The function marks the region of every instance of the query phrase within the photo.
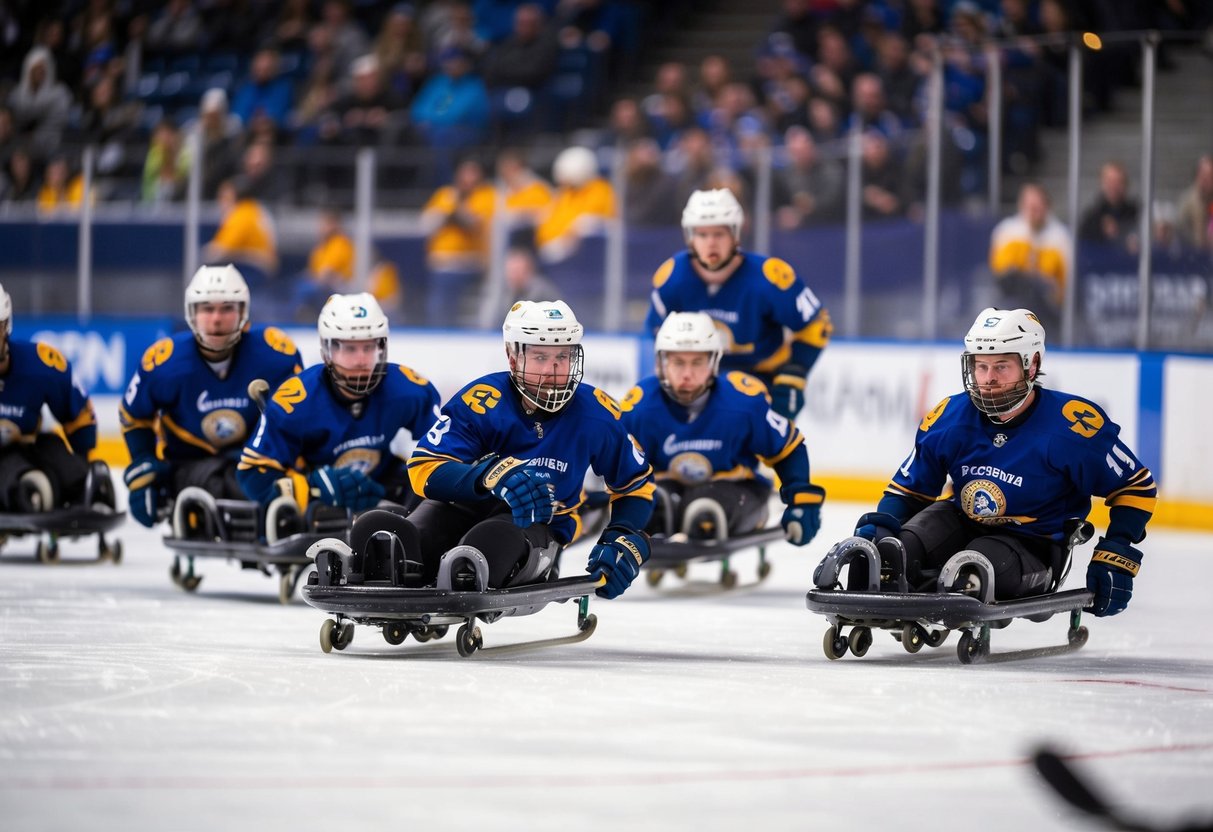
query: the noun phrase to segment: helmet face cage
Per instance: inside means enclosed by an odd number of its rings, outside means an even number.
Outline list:
[[[512,359],[511,376],[513,384],[525,401],[537,408],[554,413],[562,409],[572,398],[583,377],[584,369],[584,351],[580,344],[544,346],[532,344],[516,343],[509,348]],[[542,367],[529,371],[528,354],[536,348],[548,350],[556,348],[563,354],[567,352],[568,373],[563,383],[557,384],[546,362]]]
[[[376,338],[377,352],[375,365],[368,373],[348,374],[334,362],[334,353],[340,343],[345,342],[353,343],[363,339],[321,338],[322,358],[333,383],[340,389],[355,397],[361,397],[370,394],[382,381],[386,374],[387,352],[387,338]]]
[[[239,271],[233,265],[221,266],[203,266],[195,274],[185,292],[185,308],[186,320],[200,348],[207,352],[219,354],[226,353],[238,343],[249,321],[249,307],[250,295],[248,287]],[[197,307],[204,303],[220,304],[235,303],[239,305],[239,316],[235,329],[226,336],[221,347],[212,347],[206,343],[204,334],[199,330],[197,322]]]
[[[389,323],[377,301],[369,292],[349,295],[331,295],[320,312],[318,324],[322,358],[333,383],[340,389],[356,397],[366,396],[375,389],[386,375],[387,351]],[[369,371],[352,374],[336,365],[334,357],[340,342],[376,342],[377,350],[375,365]]]
[[[977,408],[987,415],[997,417],[1013,412],[1025,402],[1038,381],[1045,351],[1045,332],[1036,316],[1027,309],[1005,310],[987,308],[981,312],[965,337],[965,350],[962,356],[962,378],[966,391]],[[1013,354],[1019,355],[1022,378],[1011,388],[994,392],[982,389],[977,382],[975,368],[977,357]],[[1033,361],[1040,362],[1033,371]]]

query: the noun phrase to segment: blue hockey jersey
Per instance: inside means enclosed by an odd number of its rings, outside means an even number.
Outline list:
[[[770,408],[764,385],[752,376],[736,371],[727,374],[713,386],[703,410],[695,419],[688,421],[686,409],[665,395],[656,376],[645,378],[628,393],[621,403],[624,424],[641,445],[655,470],[658,481],[669,479],[685,485],[692,485],[714,480],[737,480],[761,478],[757,471],[759,458],[771,466],[776,466],[803,444],[803,434],[785,418]],[[802,474],[807,483],[807,471]]]
[[[1092,496],[1103,497],[1115,514],[1120,509],[1131,541],[1139,540],[1156,501],[1156,488],[1152,474],[1119,438],[1120,429],[1098,406],[1084,398],[1037,387],[1037,398],[1023,420],[1009,426],[992,422],[973,405],[967,394],[954,395],[941,401],[920,423],[913,450],[896,472],[881,503],[881,511],[900,505],[919,505],[945,494],[974,521],[1009,531],[1062,540],[1064,522],[1071,517],[1085,518],[1090,510]],[[950,494],[944,492],[950,478]]]
[[[305,472],[324,465],[356,469],[380,483],[404,467],[408,454],[406,430],[414,440],[431,428],[439,414],[440,398],[433,384],[406,366],[388,363],[383,381],[353,409],[328,382],[326,366],[317,364],[290,378],[273,392],[254,436],[242,452],[236,475],[242,487],[251,498],[259,500],[273,492],[273,482],[290,470]]]
[[[71,366],[63,354],[49,344],[9,339],[9,370],[0,377],[0,448],[15,442],[32,442],[41,430],[42,412],[44,404],[59,422],[74,452],[84,457],[95,448],[97,432],[95,411],[87,392],[74,380]]]
[[[564,544],[573,541],[582,532],[579,511],[585,500],[583,485],[586,472],[591,468],[603,478],[611,496],[613,517],[618,510],[617,501],[643,501],[632,520],[641,529],[651,513],[654,486],[651,466],[621,421],[619,406],[605,393],[585,383],[578,386],[570,402],[556,414],[526,415],[513,388],[508,371],[483,376],[464,387],[443,406],[441,418],[418,444],[409,462],[409,474],[415,490],[426,497],[442,500],[494,499],[488,493],[474,491],[475,483],[466,482],[470,465],[491,454],[524,459],[549,475],[559,507],[550,525],[554,535]]]
[[[260,413],[246,390],[251,380],[263,378],[272,389],[303,368],[299,350],[285,332],[275,327],[253,327],[243,335],[232,352],[226,378],[220,378],[201,355],[192,332],[186,331],[156,342],[144,352],[140,363],[125,392],[120,409],[121,425],[132,459],[154,455],[157,436],[164,442],[164,458],[171,462],[223,455],[235,458],[251,434]]]
[[[703,311],[713,318],[725,339],[725,352],[721,362],[721,371],[734,370],[759,373],[773,373],[789,361],[808,370],[828,341],[832,330],[829,315],[816,296],[798,277],[790,265],[781,259],[742,252],[743,263],[720,287],[710,287],[695,272],[689,252],[681,252],[663,263],[654,274],[650,308],[646,320],[646,328],[655,334],[669,313]],[[792,332],[792,342],[785,343],[784,328]]]

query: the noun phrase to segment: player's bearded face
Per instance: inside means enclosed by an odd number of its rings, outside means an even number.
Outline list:
[[[682,404],[689,404],[706,390],[712,377],[712,355],[704,352],[662,352],[661,357],[664,380],[671,395]]]
[[[992,355],[968,355],[970,380],[965,383],[978,408],[991,415],[1008,416],[1017,410],[1029,393],[1028,374],[1023,368],[1021,355],[1014,353]]]
[[[697,259],[710,270],[716,270],[727,264],[733,256],[736,246],[735,241],[729,228],[725,226],[711,226],[692,229],[691,234],[691,247]]]
[[[238,329],[242,313],[241,304],[235,302],[209,303],[198,303],[194,313],[198,336],[206,348],[219,351],[231,346]]]
[[[333,364],[345,379],[352,383],[368,383],[381,358],[381,346],[379,340],[368,340],[366,341],[335,341],[332,353]]]
[[[521,346],[518,352],[510,357],[510,366],[516,384],[520,386],[528,398],[547,410],[556,410],[567,401],[581,376],[582,351],[580,345],[566,346],[542,346],[526,344]]]

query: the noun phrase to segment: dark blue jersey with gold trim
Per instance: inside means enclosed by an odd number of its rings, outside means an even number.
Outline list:
[[[813,292],[803,283],[789,264],[778,258],[741,252],[742,263],[720,287],[710,287],[696,274],[689,252],[681,252],[663,263],[654,275],[646,328],[654,334],[671,312],[705,312],[715,320],[725,339],[725,353],[721,362],[721,371],[736,370],[758,373],[771,373],[790,361],[808,370],[828,341],[832,330],[828,313]],[[785,328],[792,333],[791,342],[785,344]]]
[[[954,395],[941,401],[919,424],[913,451],[898,469],[886,490],[881,511],[904,500],[917,505],[941,496],[950,478],[952,492],[948,495],[971,519],[997,529],[1061,540],[1064,522],[1071,517],[1086,518],[1091,508],[1091,497],[1103,497],[1110,507],[1139,517],[1141,529],[1153,510],[1157,490],[1151,473],[1119,437],[1120,429],[1099,407],[1085,398],[1037,387],[1037,397],[1026,414],[1006,425],[993,422],[975,407],[967,394]]]
[[[9,339],[9,370],[0,377],[0,448],[15,442],[32,442],[42,427],[42,411],[44,404],[59,422],[75,453],[85,456],[96,447],[96,416],[88,393],[74,380],[71,365],[60,351],[48,344]]]
[[[562,504],[550,525],[556,537],[567,544],[580,534],[579,509],[584,501],[583,484],[588,468],[602,476],[613,501],[623,498],[637,498],[648,502],[638,527],[642,528],[652,510],[652,468],[620,419],[619,405],[603,392],[585,383],[578,385],[570,402],[556,414],[526,415],[507,371],[483,376],[464,387],[442,407],[442,416],[419,442],[408,464],[413,487],[425,497],[459,502],[469,497],[466,487],[456,487],[456,478],[441,469],[448,465],[461,473],[487,455],[509,456],[525,460],[548,475],[557,500]],[[482,491],[476,495],[485,500],[494,499]]]
[[[164,458],[170,462],[222,455],[235,458],[252,433],[260,413],[246,390],[252,379],[265,379],[271,390],[302,369],[302,358],[292,339],[277,327],[254,327],[244,333],[232,352],[226,376],[221,379],[201,355],[192,332],[186,331],[156,342],[144,352],[139,366],[125,392],[119,411],[124,434],[133,459],[154,453],[157,426],[164,445]]]
[[[686,409],[663,393],[659,380],[655,375],[644,379],[626,395],[621,404],[624,424],[644,449],[658,480],[669,479],[687,485],[722,479],[733,480],[761,478],[757,471],[759,458],[774,467],[803,443],[803,436],[788,420],[771,409],[764,384],[742,372],[731,372],[716,381],[701,412],[692,420]]]

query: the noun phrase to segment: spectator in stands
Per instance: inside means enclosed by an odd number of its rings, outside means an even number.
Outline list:
[[[530,249],[522,247],[512,247],[507,251],[503,266],[503,272],[506,288],[505,307],[511,307],[519,301],[542,301],[561,297],[560,291],[550,279],[540,272],[534,254]]]
[[[691,92],[691,107],[694,112],[707,112],[722,88],[733,81],[731,69],[727,60],[719,54],[710,54],[702,60],[699,69],[698,84]]]
[[[251,197],[264,203],[275,202],[283,198],[285,191],[285,185],[275,164],[275,146],[272,141],[264,137],[251,136],[241,158],[240,177],[248,193]]]
[[[817,35],[819,23],[813,11],[811,0],[782,0],[782,15],[777,20],[771,33],[784,33],[788,35],[797,52],[812,60],[816,59],[818,46]]]
[[[281,6],[277,16],[267,27],[262,40],[272,42],[282,51],[290,51],[305,50],[308,46],[308,35],[313,26],[313,19],[310,0],[286,0]]]
[[[716,154],[706,131],[696,126],[682,132],[678,140],[676,148],[670,153],[669,169],[676,181],[675,201],[677,205],[684,205],[694,191],[707,189],[707,181],[716,165]]]
[[[1017,214],[1001,221],[993,230],[988,263],[993,274],[1000,308],[1029,308],[1035,311],[1046,329],[1058,323],[1063,300],[1065,282],[1072,278],[1073,246],[1070,231],[1050,213],[1050,196],[1040,184],[1026,183],[1019,189]]]
[[[566,259],[576,251],[582,239],[590,235],[602,233],[606,222],[616,216],[615,195],[610,183],[599,175],[597,159],[592,151],[584,147],[576,146],[564,149],[555,159],[552,172],[557,191],[553,201],[536,231],[536,242],[540,258],[546,263],[555,263]]]
[[[98,148],[97,161],[97,172],[102,175],[110,174],[120,168],[124,160],[127,142],[132,139],[139,127],[141,107],[137,102],[120,100],[117,93],[117,84],[110,76],[103,76],[89,91],[87,105],[80,118],[79,131],[84,139]]]
[[[41,186],[37,196],[37,207],[40,212],[73,211],[79,210],[83,202],[83,178],[79,173],[74,174],[66,156],[59,154],[54,156],[48,161]]]
[[[240,176],[222,182],[218,191],[218,202],[222,219],[216,235],[202,250],[203,264],[236,264],[251,287],[264,288],[277,274],[279,264],[276,229],[273,219],[263,205],[251,195],[246,182]]]
[[[11,149],[0,174],[0,203],[11,204],[30,203],[36,198],[38,188],[33,157],[24,145],[19,144]]]
[[[358,23],[352,19],[350,0],[324,0],[322,7],[321,21],[316,27],[324,30],[323,39],[330,43],[335,61],[335,71],[339,78],[347,77],[353,62],[370,51],[370,46],[366,34]]]
[[[861,170],[862,184],[861,197],[863,217],[867,219],[884,219],[902,216],[904,209],[902,200],[903,190],[903,172],[899,161],[892,152],[889,139],[877,130],[871,130],[863,134],[861,145]]]
[[[425,82],[412,103],[410,111],[413,126],[419,135],[437,154],[434,174],[441,179],[445,179],[454,154],[482,142],[485,136],[490,112],[487,90],[482,79],[473,73],[472,55],[460,47],[447,47],[438,56],[438,71]]]
[[[912,124],[916,120],[915,111],[915,98],[922,81],[911,65],[909,47],[904,37],[895,32],[886,32],[878,42],[875,70],[882,83],[888,109],[899,118],[902,124]]]
[[[535,229],[553,199],[552,187],[528,165],[520,150],[508,147],[497,155],[496,170],[498,186],[503,196],[509,227],[509,239],[512,246],[533,247]]]
[[[839,221],[843,218],[845,194],[845,171],[835,159],[821,159],[810,131],[802,127],[793,127],[785,133],[784,142],[787,158],[786,164],[774,170],[774,188],[777,207],[775,217],[777,226],[783,230],[793,230],[807,226]]]
[[[407,103],[419,88],[428,70],[428,61],[425,41],[421,29],[416,23],[414,6],[406,3],[398,3],[388,12],[374,46],[374,52],[388,87]]]
[[[0,168],[6,163],[11,152],[19,143],[11,110],[0,103]]]
[[[554,30],[549,26],[542,7],[536,3],[523,3],[515,9],[513,30],[509,37],[489,48],[483,60],[483,79],[489,88],[524,87],[536,91],[551,77],[556,67],[558,49]]]
[[[806,79],[798,75],[793,75],[781,80],[776,93],[767,104],[768,122],[771,126],[774,135],[783,135],[789,129],[796,126],[808,127],[808,110],[811,97],[811,87]]]
[[[839,109],[828,99],[821,97],[813,97],[808,103],[808,127],[815,140],[820,144],[831,142],[842,137],[842,128]]]
[[[199,112],[200,149],[202,168],[202,192],[205,199],[210,200],[216,197],[220,183],[236,174],[240,156],[240,148],[242,139],[240,120],[229,112],[227,93],[221,88],[216,87],[207,90],[201,98]],[[191,126],[187,124],[187,133]]]
[[[252,129],[255,122],[261,119],[267,120],[280,130],[285,124],[292,104],[292,90],[290,80],[280,74],[280,57],[276,48],[268,46],[258,50],[253,57],[248,78],[238,86],[232,100],[230,111],[239,118],[246,129]]]
[[[112,61],[118,59],[118,47],[114,30],[114,20],[108,16],[97,16],[92,20],[86,33],[86,40],[82,51],[83,57],[80,87],[87,89],[93,86],[107,72]]]
[[[54,59],[45,47],[35,47],[28,52],[25,58],[19,83],[10,93],[7,104],[12,113],[18,136],[28,140],[28,145],[34,152],[44,156],[53,152],[59,146],[72,103],[71,93],[64,84],[56,81]]]
[[[1176,218],[1176,234],[1181,244],[1190,249],[1209,253],[1213,253],[1213,234],[1209,225],[1213,220],[1213,155],[1206,154],[1199,158],[1193,183],[1180,195]]]
[[[144,204],[155,205],[178,201],[183,197],[189,174],[191,161],[176,124],[170,119],[163,119],[156,126],[144,161],[141,191],[141,199]]]
[[[887,108],[883,83],[878,75],[871,73],[863,73],[856,76],[852,84],[852,111],[844,129],[848,131],[855,129],[865,132],[874,131],[878,132],[891,142],[896,142],[903,134],[903,126],[897,115]]]
[[[565,48],[584,47],[595,53],[605,53],[611,50],[620,33],[620,19],[615,4],[599,0],[558,0],[555,14],[561,45]]]
[[[157,17],[149,25],[146,36],[146,46],[152,50],[168,52],[184,52],[197,50],[204,46],[206,34],[201,16],[196,12],[190,0],[170,0]]]
[[[1100,194],[1093,204],[1083,213],[1078,232],[1078,239],[1135,254],[1140,250],[1139,221],[1139,206],[1136,200],[1130,199],[1128,195],[1128,175],[1124,166],[1116,161],[1107,161],[1100,168]]]
[[[470,5],[462,0],[439,0],[430,4],[423,15],[423,27],[431,52],[438,53],[450,48],[460,49],[473,60],[478,60],[486,51],[488,44],[476,30],[474,13]]]
[[[357,59],[351,66],[351,89],[334,102],[330,115],[320,121],[320,139],[326,143],[349,146],[378,146],[393,143],[405,117],[403,100],[395,91],[386,85],[376,55],[368,54]]]
[[[487,263],[489,231],[495,209],[496,197],[494,188],[487,181],[482,165],[474,159],[466,159],[458,165],[452,184],[441,187],[432,195],[422,211],[421,224],[428,236],[426,261],[428,274],[426,301],[426,324],[448,327],[460,321],[460,300],[472,291],[483,274]]]
[[[677,225],[683,203],[677,200],[677,183],[662,167],[661,149],[653,139],[639,139],[627,145],[624,162],[625,168],[626,194],[623,217],[629,226],[664,226],[673,227]]]
[[[341,212],[335,209],[322,209],[318,217],[317,242],[310,253],[306,269],[298,276],[295,286],[295,319],[301,322],[313,322],[330,294],[346,294],[354,291],[355,265],[355,248],[353,240],[343,227]],[[368,290],[385,309],[398,307],[401,293],[398,275],[394,264],[377,257],[369,273]]]
[[[603,143],[618,146],[625,146],[639,139],[649,137],[651,133],[648,121],[636,98],[625,97],[614,100],[608,119],[609,138]]]
[[[934,37],[943,33],[946,28],[941,4],[935,0],[908,0],[903,11],[901,26],[901,33],[906,40],[916,51],[933,42]]]
[[[765,114],[757,107],[753,92],[749,86],[741,83],[731,83],[723,89],[707,121],[707,128],[719,160],[735,168],[739,168],[746,162],[740,150],[747,138],[757,133],[766,134]]]
[[[818,33],[818,63],[810,70],[810,81],[815,97],[825,98],[840,112],[846,112],[849,108],[849,93],[857,70],[850,47],[841,32],[832,26],[823,26]]]
[[[691,106],[685,97],[673,94],[667,94],[659,97],[654,105],[651,99],[646,99],[649,103],[646,107],[645,112],[651,132],[663,150],[669,150],[679,143],[684,132],[690,129],[702,129],[702,124],[698,115],[692,111]]]

